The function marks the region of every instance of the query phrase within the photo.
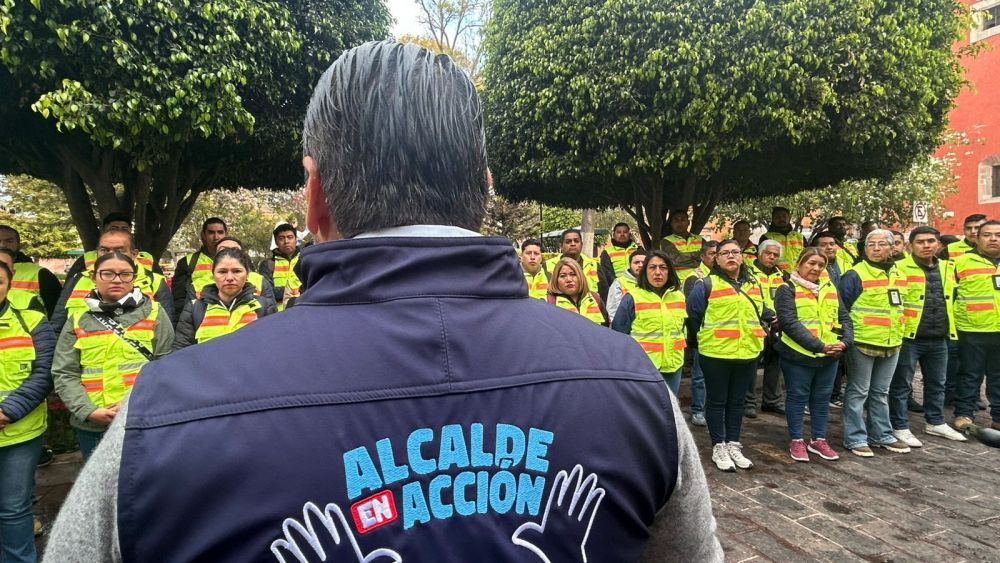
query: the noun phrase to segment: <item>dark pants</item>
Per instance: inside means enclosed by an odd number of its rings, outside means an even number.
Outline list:
[[[782,389],[781,372],[781,362],[778,354],[769,340],[768,344],[771,348],[764,353],[763,366],[762,397],[760,406],[773,407],[782,406],[786,400]],[[746,395],[746,406],[756,408],[758,404],[756,392],[756,372],[751,380]]]
[[[920,366],[923,378],[923,404],[925,420],[931,425],[944,424],[944,406],[945,384],[948,355],[948,340],[943,339],[904,339],[890,386],[889,397],[890,421],[894,430],[909,429],[908,398],[912,391],[913,377],[918,364]]]
[[[787,397],[785,406],[788,429],[791,440],[802,439],[805,407],[810,406],[811,432],[813,439],[826,439],[830,397],[836,375],[838,361],[822,366],[809,366],[782,358],[780,361],[787,391]]]
[[[990,414],[993,422],[1000,422],[1000,333],[959,332],[959,356],[960,366],[956,393],[955,416],[974,417],[975,405],[979,397],[981,387],[985,376],[987,393],[990,404]]]
[[[960,363],[959,358],[959,347],[958,340],[947,340],[948,353],[946,374],[945,395],[945,401],[950,403],[954,401],[956,393]]]
[[[843,353],[838,362],[838,366],[831,392],[830,402],[841,401],[843,400],[843,390],[847,374],[849,370],[849,354]]]
[[[105,432],[97,432],[75,429],[80,447],[81,454],[85,463],[87,461],[100,442]]]
[[[705,415],[711,439],[714,444],[739,441],[742,424],[746,391],[756,375],[757,360],[731,360],[712,358],[700,354],[699,362],[704,374],[706,393]]]

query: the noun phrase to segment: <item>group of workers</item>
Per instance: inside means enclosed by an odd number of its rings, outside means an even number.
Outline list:
[[[833,216],[806,241],[802,233],[792,228],[790,211],[775,207],[769,227],[756,244],[750,241],[750,222],[736,221],[731,239],[719,242],[691,234],[687,210],[674,210],[669,217],[672,233],[663,239],[659,249],[644,249],[634,242],[629,225],[618,223],[598,260],[582,254],[582,234],[573,228],[562,233],[560,254],[543,262],[541,241],[528,239],[521,244],[521,262],[530,295],[634,337],[676,395],[685,363],[691,367],[691,424],[708,427],[713,447],[712,461],[724,472],[753,467],[740,442],[742,418],[757,416],[757,368],[763,366],[761,409],[785,416],[790,440],[788,454],[796,461],[809,462],[811,453],[830,461],[840,457],[826,440],[830,407],[843,409],[843,447],[858,457],[874,457],[873,446],[902,454],[923,445],[910,429],[908,409],[924,413],[926,434],[954,441],[966,441],[963,431],[973,424],[985,378],[992,427],[1000,430],[1000,335],[1000,222],[978,214],[964,219],[964,238],[946,237],[927,225],[910,230],[907,244],[901,232],[882,229],[874,220],[863,223],[856,243],[848,238],[848,221]],[[923,380],[923,403],[913,404],[913,376],[919,364]],[[953,427],[945,423],[945,404],[954,404]],[[802,428],[807,413],[811,420],[811,440],[805,441]]]
[[[638,246],[627,223],[618,223],[598,260],[584,255],[581,231],[570,229],[562,234],[560,253],[544,261],[541,242],[527,239],[519,248],[529,295],[633,337],[676,396],[685,364],[691,366],[691,423],[709,428],[715,465],[723,471],[752,468],[740,441],[743,416],[757,416],[756,372],[763,363],[762,409],[786,416],[790,457],[807,462],[811,453],[830,461],[840,457],[826,439],[830,406],[843,406],[844,447],[857,456],[873,457],[872,446],[903,454],[922,445],[909,429],[908,411],[916,365],[922,366],[925,434],[964,442],[961,430],[972,424],[982,382],[986,378],[993,428],[1000,428],[1000,364],[987,351],[1000,343],[1000,222],[977,214],[965,220],[965,237],[945,245],[939,232],[929,226],[912,229],[907,246],[899,234],[865,222],[857,245],[847,238],[848,223],[835,216],[807,242],[791,225],[788,209],[775,208],[768,231],[754,244],[746,220],[733,224],[733,238],[719,242],[692,235],[686,210],[670,213],[671,232],[656,250]],[[54,388],[67,407],[85,460],[93,452],[144,364],[169,352],[227,334],[293,304],[302,286],[293,269],[299,257],[296,229],[286,223],[274,229],[275,250],[255,268],[222,219],[206,219],[201,230],[202,248],[179,261],[170,284],[149,254],[138,251],[128,217],[115,213],[104,218],[99,244],[68,269],[65,286],[21,253],[18,232],[0,225],[0,355],[4,381],[0,409],[0,470],[16,487],[5,488],[0,500],[4,510],[17,516],[0,521],[0,542],[6,558],[31,560],[34,551],[30,505],[34,474],[46,426],[45,399]],[[955,403],[954,429],[943,419],[946,401]],[[804,441],[804,415],[811,416],[811,440]]]
[[[239,239],[229,236],[225,222],[217,217],[205,220],[201,232],[202,247],[180,261],[170,282],[160,273],[159,264],[137,247],[129,218],[117,212],[104,217],[97,249],[85,253],[67,271],[65,284],[21,252],[19,232],[10,226],[0,225],[0,456],[0,472],[5,478],[0,500],[0,561],[34,561],[34,524],[31,509],[35,469],[43,448],[43,436],[47,428],[46,399],[54,389],[67,409],[84,459],[89,458],[118,412],[120,404],[134,384],[143,365],[174,350],[205,342],[232,332],[294,303],[301,285],[293,270],[299,256],[296,228],[282,223],[273,232],[276,249],[255,270]]]

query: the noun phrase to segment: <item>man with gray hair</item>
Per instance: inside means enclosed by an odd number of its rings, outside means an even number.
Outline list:
[[[781,416],[785,416],[785,394],[782,384],[782,378],[779,357],[774,347],[777,341],[773,333],[769,333],[760,362],[763,370],[761,397],[759,403],[756,388],[756,377],[747,392],[744,415],[756,419],[759,405],[761,411],[770,412]],[[784,246],[772,239],[764,239],[757,245],[757,257],[748,262],[748,271],[759,282],[765,306],[774,311],[774,297],[778,288],[788,280],[788,274],[779,268]]]
[[[207,561],[600,561],[723,560],[696,446],[663,379],[634,341],[530,297],[510,240],[478,235],[489,190],[482,113],[473,83],[449,58],[410,44],[378,41],[347,50],[321,77],[307,112],[303,134],[308,226],[319,243],[302,251],[297,271],[304,287],[296,306],[238,331],[146,365],[128,401],[71,492],[53,530],[46,556],[52,560]]]

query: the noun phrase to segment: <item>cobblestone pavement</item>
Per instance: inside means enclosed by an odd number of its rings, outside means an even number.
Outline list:
[[[783,416],[764,412],[756,419],[744,419],[743,435],[744,453],[756,464],[752,470],[724,474],[711,463],[711,445],[706,428],[692,427],[709,481],[721,538],[728,561],[933,561],[937,563],[964,561],[1000,561],[1000,451],[974,441],[959,443],[923,434],[923,415],[910,412],[911,431],[925,446],[904,455],[877,448],[874,458],[863,459],[844,451],[840,409],[832,409],[828,440],[841,455],[841,460],[830,462],[813,455],[810,463],[795,462],[789,457],[787,427]],[[988,424],[988,415],[980,411],[977,421]],[[945,417],[950,423],[951,409],[947,408]],[[809,436],[807,416],[804,436]]]

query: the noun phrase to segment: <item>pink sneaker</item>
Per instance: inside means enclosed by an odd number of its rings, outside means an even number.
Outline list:
[[[838,460],[839,456],[828,443],[826,439],[814,439],[810,441],[807,450],[818,455],[825,460]]]
[[[803,439],[795,439],[790,442],[789,448],[789,452],[792,459],[797,461],[806,462],[810,461],[806,446]]]

